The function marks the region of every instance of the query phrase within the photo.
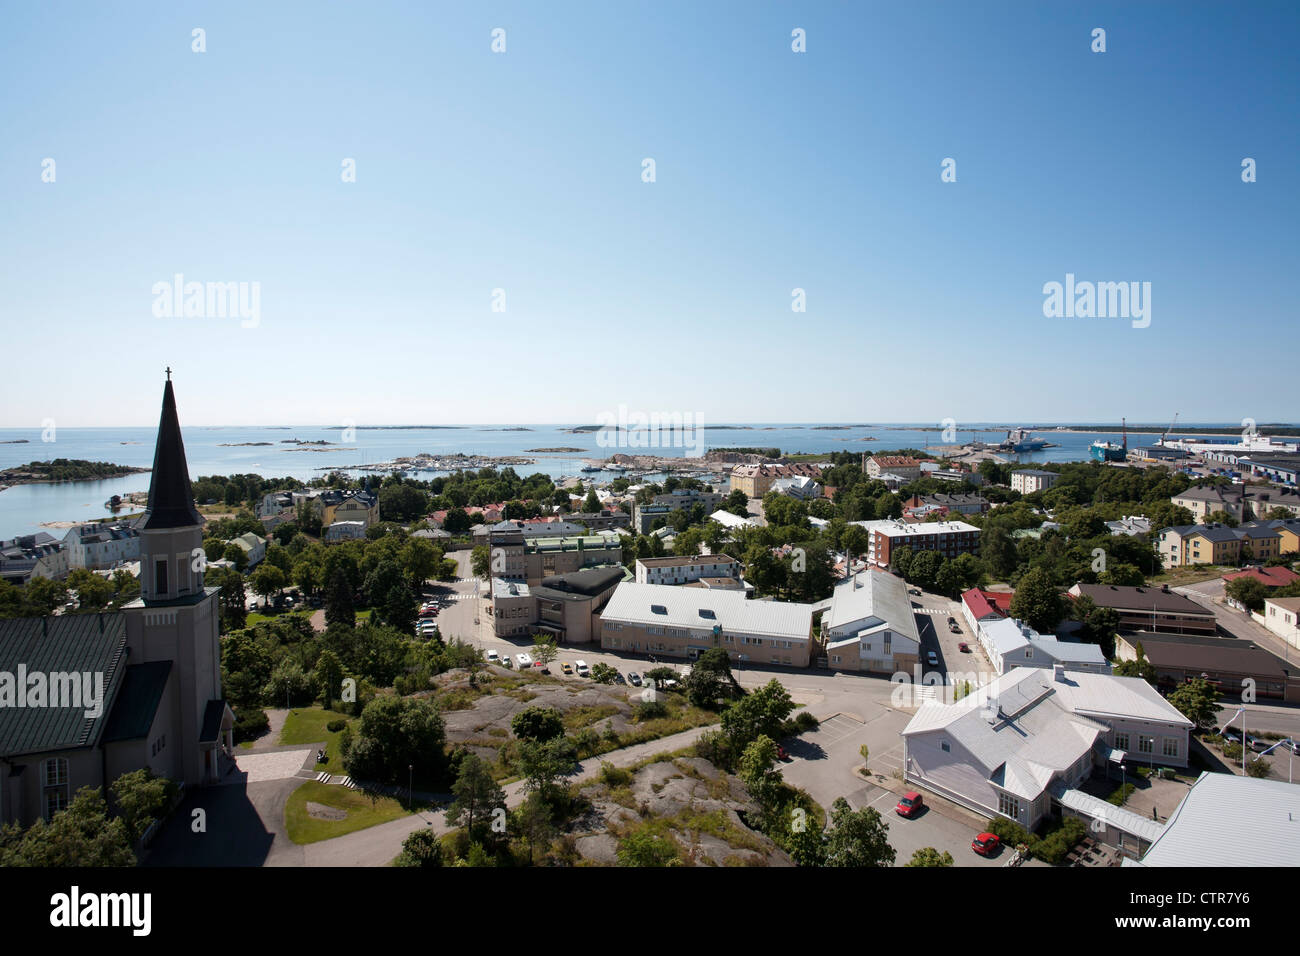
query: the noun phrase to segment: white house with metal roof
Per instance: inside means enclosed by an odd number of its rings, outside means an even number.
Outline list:
[[[1191,722],[1142,679],[1073,671],[1059,665],[1051,670],[1016,667],[956,703],[924,702],[902,733],[904,744],[903,768],[906,781],[929,790],[983,814],[1007,817],[1032,830],[1047,814],[1065,804],[1061,795],[1079,788],[1097,768],[1122,759],[1131,746],[1140,751],[1135,757],[1147,762],[1186,767]]]
[[[996,673],[1000,675],[1018,667],[1052,668],[1059,663],[1070,669],[1109,674],[1113,670],[1097,644],[1064,641],[1042,635],[1025,623],[1011,618],[992,618],[979,622],[977,636]]]
[[[829,609],[822,622],[823,634],[826,640],[829,666],[833,669],[890,673],[907,672],[917,664],[919,653],[920,639],[905,581],[885,571],[866,570],[850,576],[835,587]]]
[[[813,605],[763,600],[747,600],[743,591],[625,582],[619,585],[601,613],[600,631],[602,649],[694,659],[703,651],[716,647],[725,648],[734,660],[807,667],[810,652]]]

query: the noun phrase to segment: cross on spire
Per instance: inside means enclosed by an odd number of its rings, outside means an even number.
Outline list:
[[[170,377],[172,373],[172,371],[169,366],[165,370],[167,376],[167,380],[170,381]]]

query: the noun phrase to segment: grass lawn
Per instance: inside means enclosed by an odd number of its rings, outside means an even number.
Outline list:
[[[372,798],[364,792],[351,790],[342,786],[322,784],[315,781],[306,781],[289,796],[285,809],[285,821],[288,834],[293,843],[305,844],[328,839],[403,817],[409,813],[404,805],[396,799],[386,797]],[[314,818],[308,813],[306,805],[308,801],[347,811],[347,818],[340,820],[327,820]]]
[[[1168,584],[1172,586],[1182,586],[1216,579],[1229,572],[1237,569],[1229,567],[1220,567],[1212,565],[1191,565],[1169,569],[1149,579],[1151,584]]]
[[[327,711],[318,706],[291,709],[279,737],[279,745],[295,745],[325,742],[328,760],[326,764],[316,766],[316,770],[340,774],[344,773],[339,737],[342,731],[332,732],[327,729],[327,725],[331,720],[342,719],[350,722],[354,719],[333,711]]]

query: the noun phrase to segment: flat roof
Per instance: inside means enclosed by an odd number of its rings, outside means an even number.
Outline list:
[[[810,639],[813,605],[772,601],[747,599],[743,591],[623,582],[618,586],[601,614],[602,620],[644,626],[676,627],[697,631],[711,631],[716,624],[726,633],[805,641]]]

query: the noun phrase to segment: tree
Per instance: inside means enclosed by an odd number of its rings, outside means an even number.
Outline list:
[[[857,557],[868,552],[870,544],[870,536],[866,530],[858,525],[849,525],[844,531],[841,543],[844,550],[851,556]]]
[[[414,764],[417,779],[435,784],[442,784],[446,758],[444,754],[445,732],[443,720],[436,706],[428,699],[386,696],[375,698],[365,706],[344,759],[344,768],[349,775],[357,779],[392,783],[405,782],[408,778],[407,766]]]
[[[558,653],[557,642],[554,636],[539,633],[532,649],[533,656],[544,665],[548,665],[554,661]]]
[[[1205,679],[1195,678],[1180,685],[1168,694],[1167,700],[1201,730],[1212,727],[1217,720],[1218,710],[1217,694],[1211,684]]]
[[[583,508],[586,513],[598,513],[601,509],[594,487],[588,491]]]
[[[734,702],[721,716],[721,730],[727,737],[730,753],[741,754],[750,743],[764,735],[777,740],[781,735],[780,729],[795,707],[788,692],[775,678],[763,687]]]
[[[878,867],[891,866],[895,860],[895,851],[888,843],[888,826],[874,808],[868,807],[854,812],[843,797],[838,797],[831,807],[831,822],[826,834],[826,866],[841,867]]]
[[[743,490],[737,489],[733,489],[728,495],[723,504],[723,510],[742,518],[748,517],[748,497]]]
[[[321,693],[325,708],[329,709],[335,697],[336,688],[340,691],[344,677],[344,670],[338,658],[331,649],[326,648],[321,653],[317,660],[314,672],[315,682]]]
[[[620,866],[631,867],[659,867],[680,866],[682,862],[682,853],[680,847],[670,834],[660,834],[647,827],[643,827],[621,838],[616,849],[616,856]]]
[[[1146,659],[1142,645],[1140,641],[1136,645],[1136,659],[1121,661],[1114,665],[1113,672],[1115,676],[1128,677],[1138,677],[1143,679],[1154,686],[1157,682],[1157,676],[1154,666]]]
[[[65,581],[68,588],[76,591],[79,612],[99,611],[105,608],[113,596],[113,588],[108,579],[84,568],[75,568],[68,575]]]
[[[340,625],[350,628],[355,628],[355,613],[353,603],[353,589],[343,568],[336,567],[329,580],[325,600],[325,618],[327,626]]]
[[[155,776],[148,767],[120,775],[112,784],[110,789],[118,815],[125,825],[129,839],[133,845],[138,842],[146,830],[166,812],[177,792],[175,783],[164,777]]]
[[[514,821],[512,832],[520,833],[528,846],[530,863],[536,863],[536,847],[547,843],[555,831],[549,807],[538,793],[530,793],[513,815]]]
[[[597,683],[604,684],[614,684],[618,677],[618,671],[613,667],[604,663],[595,663],[590,669],[590,673],[591,679]]]
[[[1050,573],[1045,568],[1034,568],[1024,574],[1017,583],[1015,595],[1011,601],[1010,610],[1011,616],[1027,623],[1039,632],[1052,633],[1064,615],[1065,609],[1062,597]]]
[[[264,562],[250,575],[250,584],[254,592],[265,600],[285,587],[288,583],[285,574],[279,568]]]
[[[247,612],[247,602],[243,577],[237,572],[223,568],[213,568],[206,572],[205,578],[206,582],[219,588],[218,605],[221,629],[226,632],[242,629],[246,626]]]
[[[1255,577],[1240,577],[1228,582],[1225,587],[1225,594],[1251,611],[1262,612],[1265,600],[1268,596],[1268,588]]]
[[[490,575],[491,565],[491,555],[489,547],[485,545],[480,545],[473,548],[471,555],[471,567],[472,573],[475,577],[487,579]]]
[[[868,771],[869,755],[869,748],[867,744],[862,744],[859,749],[859,753],[863,760],[863,769]]]
[[[394,865],[404,867],[442,867],[442,845],[438,835],[429,830],[417,830],[409,835],[403,842],[403,848]]]
[[[222,557],[233,564],[236,570],[242,572],[247,569],[248,561],[247,552],[237,544],[230,542],[226,544],[222,553]]]
[[[399,561],[412,587],[416,589],[422,588],[426,580],[433,576],[443,557],[441,550],[424,538],[411,537],[403,547],[399,556]]]
[[[947,851],[940,852],[935,847],[924,847],[916,850],[911,859],[905,866],[910,867],[951,867],[954,863],[951,853]]]
[[[461,762],[457,778],[452,787],[454,799],[445,812],[447,821],[452,826],[464,826],[471,840],[485,839],[484,824],[491,819],[496,810],[505,808],[505,796],[503,790],[498,786],[486,764],[476,754],[468,754]]]
[[[738,762],[738,775],[758,807],[760,816],[763,822],[759,829],[767,829],[771,822],[773,814],[778,810],[785,788],[781,772],[775,768],[777,759],[777,744],[769,736],[761,735],[744,749]]]
[[[570,773],[577,761],[576,749],[568,737],[560,736],[541,742],[525,738],[520,744],[517,768],[524,779],[525,791],[538,794],[548,805],[553,803],[557,779]]]
[[[1086,595],[1081,595],[1074,600],[1070,610],[1073,618],[1082,624],[1077,634],[1081,641],[1099,645],[1106,659],[1113,658],[1115,651],[1115,636],[1120,620],[1119,612],[1113,608],[1099,606]]]
[[[61,868],[126,867],[135,865],[136,861],[125,822],[120,818],[108,818],[107,805],[99,789],[83,787],[65,809],[54,814],[49,822],[39,818],[26,832],[13,823],[0,828],[0,867],[57,867]]]
[[[711,648],[700,655],[685,680],[685,690],[691,703],[697,707],[715,709],[720,699],[728,699],[741,696],[743,692],[731,671],[729,655],[724,648]]]
[[[511,720],[511,728],[518,739],[536,742],[545,742],[564,735],[563,719],[559,711],[551,707],[531,706],[518,711]]]

